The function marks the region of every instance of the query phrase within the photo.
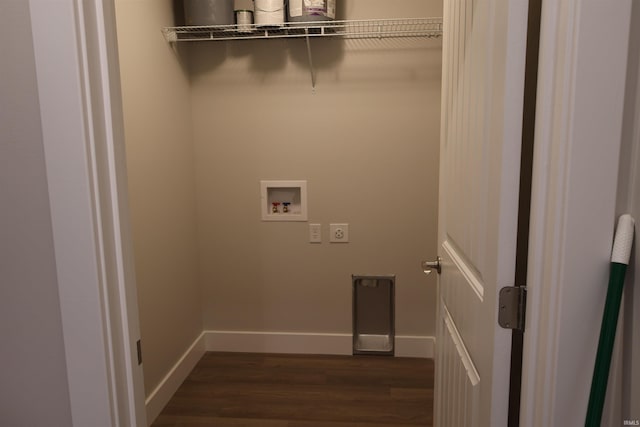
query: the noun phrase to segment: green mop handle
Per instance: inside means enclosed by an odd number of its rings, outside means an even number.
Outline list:
[[[634,230],[634,220],[630,215],[626,214],[620,217],[616,231],[612,253],[609,282],[594,370],[585,424],[586,427],[599,427],[601,422],[615,337],[619,312],[622,296],[625,275],[633,242]]]

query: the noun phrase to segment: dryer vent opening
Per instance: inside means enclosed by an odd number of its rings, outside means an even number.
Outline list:
[[[394,344],[395,332],[394,328],[395,316],[394,304],[395,276],[354,276],[352,277],[353,295],[353,354],[367,354],[394,355]]]

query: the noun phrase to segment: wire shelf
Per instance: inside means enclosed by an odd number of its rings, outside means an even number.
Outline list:
[[[253,24],[249,25],[193,26],[166,27],[162,30],[167,42],[231,40],[264,39],[275,38],[332,37],[338,37],[347,39],[415,37],[428,38],[438,38],[442,36],[442,18],[407,18],[399,19],[357,20],[303,22],[288,22],[278,26],[264,27]]]

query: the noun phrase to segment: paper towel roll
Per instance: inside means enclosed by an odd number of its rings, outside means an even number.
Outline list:
[[[255,10],[254,14],[255,24],[259,26],[279,27],[283,26],[285,17],[284,0],[255,0],[254,4]]]

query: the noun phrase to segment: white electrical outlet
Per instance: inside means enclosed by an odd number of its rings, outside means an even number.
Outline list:
[[[330,243],[349,243],[349,224],[330,224]]]
[[[321,224],[309,224],[309,242],[312,243],[321,243],[322,239]]]

